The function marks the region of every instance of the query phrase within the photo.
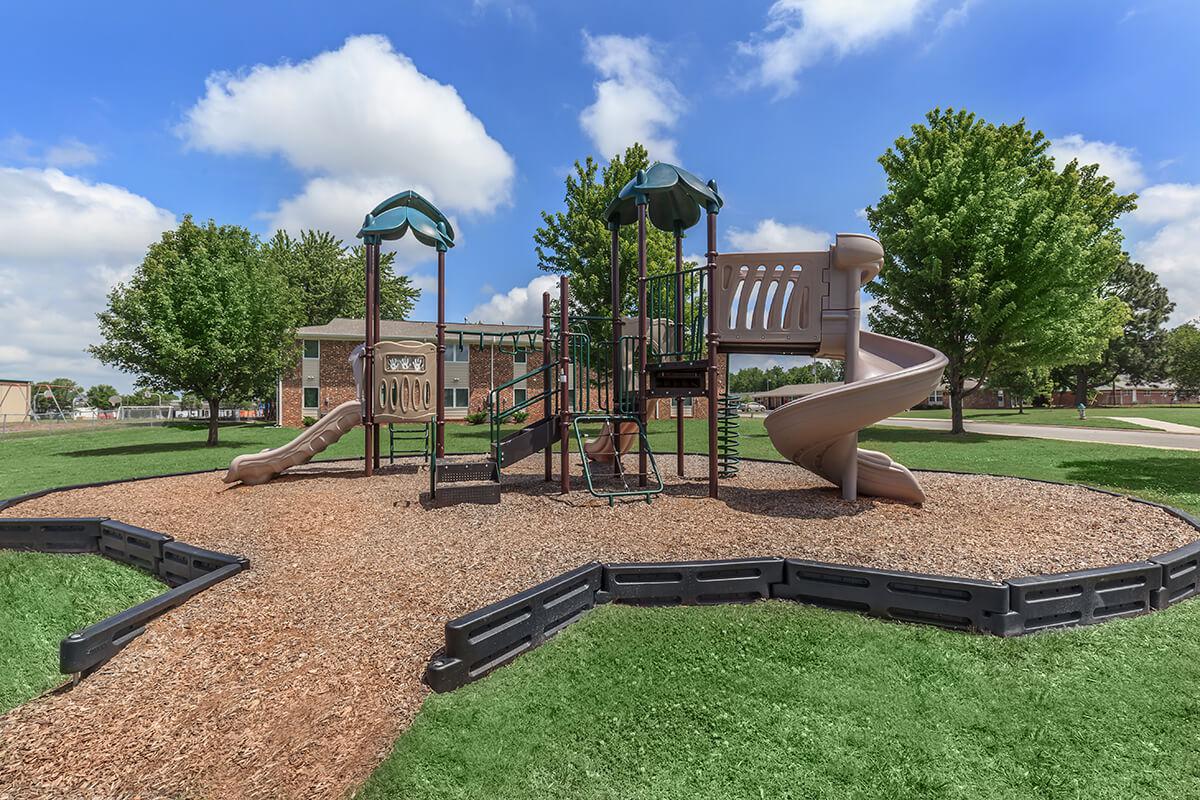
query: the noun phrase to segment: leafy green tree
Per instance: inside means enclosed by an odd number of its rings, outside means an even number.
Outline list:
[[[965,387],[969,377],[982,383],[997,364],[1019,364],[1025,367],[1049,367],[1095,360],[1121,328],[1127,312],[1119,298],[1102,296],[1101,289],[1120,261],[1121,234],[1114,221],[1134,206],[1135,196],[1114,194],[1114,184],[1092,166],[1080,168],[1074,161],[1059,172],[1046,152],[1049,143],[1042,133],[1028,130],[1023,120],[1015,125],[992,125],[967,112],[935,109],[879,159],[887,175],[888,191],[867,213],[870,224],[883,243],[888,264],[867,290],[881,301],[869,312],[873,330],[935,346],[949,358],[946,374],[952,409],[952,431],[962,433],[962,400],[979,386]]]
[[[589,155],[583,163],[575,162],[573,172],[565,178],[564,211],[541,212],[543,225],[535,231],[534,241],[539,269],[571,277],[571,314],[610,317],[612,312],[610,269],[611,236],[603,216],[604,209],[624,185],[649,164],[648,153],[642,145],[634,143],[622,155],[615,155],[603,168]],[[621,313],[628,318],[636,308],[638,270],[636,225],[626,225],[620,232]],[[647,275],[657,275],[672,272],[675,267],[673,234],[659,230],[647,223]],[[606,342],[611,334],[610,326],[603,322],[588,326],[594,344]],[[623,334],[631,335],[636,332],[626,323]],[[685,269],[696,266],[694,262],[686,262]]]
[[[129,406],[144,406],[161,405],[167,402],[171,395],[167,392],[159,392],[146,387],[136,387],[133,393],[122,395],[122,405]]]
[[[1053,391],[1054,385],[1048,369],[1044,368],[1014,367],[1001,366],[993,369],[992,376],[989,380],[989,386],[994,389],[1003,390],[1010,403],[1016,406],[1019,414],[1024,414],[1024,406],[1032,404],[1034,399],[1040,395],[1048,395]]]
[[[1119,298],[1128,307],[1130,314],[1120,335],[1112,339],[1097,361],[1060,368],[1054,371],[1055,384],[1074,391],[1077,402],[1086,402],[1094,387],[1112,382],[1120,375],[1126,375],[1132,385],[1138,386],[1163,380],[1167,371],[1166,323],[1175,306],[1156,274],[1123,253],[1117,267],[1101,291],[1103,295]]]
[[[365,316],[365,284],[364,251],[361,245],[346,249],[341,239],[325,231],[302,230],[298,238],[292,238],[286,231],[278,231],[263,247],[264,256],[268,263],[283,276],[297,296],[301,325],[323,325],[338,317],[361,318]],[[406,275],[395,274],[395,252],[383,252],[380,257],[381,318],[397,320],[408,319],[421,293]]]
[[[185,390],[205,399],[211,411],[207,443],[212,446],[218,443],[218,411],[221,401],[269,394],[280,372],[295,363],[294,322],[299,314],[286,281],[264,258],[258,241],[246,228],[208,223],[199,226],[187,215],[176,230],[165,232],[159,242],[152,244],[132,278],[109,293],[108,308],[97,316],[104,343],[88,349],[103,362],[138,376],[139,386],[154,390]]]
[[[72,411],[74,400],[83,394],[83,388],[71,378],[59,377],[35,384],[33,401],[34,409],[39,413],[47,413],[61,409],[64,413],[69,415]],[[47,390],[51,393],[52,397],[44,396]]]
[[[750,393],[763,391],[766,384],[765,374],[760,367],[747,367],[732,373],[729,379],[729,388],[732,393]]]
[[[89,388],[86,393],[86,399],[89,406],[102,410],[111,410],[114,406],[110,399],[118,394],[117,390],[113,386],[106,384],[98,384]]]
[[[777,365],[765,371],[758,367],[744,368],[730,375],[730,390],[735,393],[757,393],[787,385],[810,383],[827,383],[843,381],[843,366],[841,362],[832,362],[815,359],[812,363],[801,365],[785,370]]]
[[[1200,396],[1200,324],[1191,322],[1179,326],[1171,330],[1167,337],[1168,367],[1169,376],[1179,395],[1188,396]]]

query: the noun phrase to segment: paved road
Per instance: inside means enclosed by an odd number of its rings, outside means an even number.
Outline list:
[[[1024,437],[1112,444],[1168,449],[1200,451],[1200,435],[1115,429],[1073,428],[1055,426],[964,421],[967,432],[989,435]],[[883,421],[882,425],[933,430],[950,430],[951,420],[941,419],[898,418],[893,417]]]

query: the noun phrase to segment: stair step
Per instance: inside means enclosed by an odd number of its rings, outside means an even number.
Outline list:
[[[559,441],[559,430],[557,417],[548,417],[533,423],[511,435],[499,443],[498,456],[494,447],[492,455],[503,466],[507,467],[535,453],[543,451],[547,447]]]
[[[464,462],[439,459],[437,463],[437,485],[450,483],[476,481],[496,481],[496,464],[492,461]]]
[[[495,482],[485,482],[468,485],[462,485],[439,487],[436,491],[436,495],[432,503],[433,507],[438,508],[461,504],[499,504],[501,500],[500,484]]]
[[[708,361],[691,361],[689,362],[665,362],[647,366],[649,381],[647,396],[654,398],[669,398],[702,397],[706,392]]]

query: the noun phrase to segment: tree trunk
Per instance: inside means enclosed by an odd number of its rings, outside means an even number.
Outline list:
[[[963,390],[964,380],[957,367],[952,364],[949,377],[952,417],[952,424],[951,433],[956,434],[961,434],[965,432],[963,421]]]
[[[208,433],[206,445],[211,447],[218,445],[218,437],[219,421],[218,419],[220,398],[214,399],[210,398],[208,402],[210,414]]]
[[[1088,375],[1087,370],[1081,367],[1076,371],[1076,381],[1075,394],[1076,404],[1082,403],[1087,405],[1087,399],[1089,384]]]

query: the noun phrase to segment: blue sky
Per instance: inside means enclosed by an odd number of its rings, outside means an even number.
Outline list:
[[[588,153],[604,158],[636,137],[656,155],[718,180],[728,203],[720,218],[722,250],[822,248],[833,232],[867,230],[858,213],[884,189],[877,156],[933,106],[967,107],[995,123],[1024,119],[1054,139],[1058,157],[1098,161],[1122,189],[1143,194],[1142,208],[1123,221],[1129,249],[1161,275],[1179,306],[1174,322],[1200,315],[1200,282],[1190,254],[1200,236],[1200,4],[1189,2],[1022,2],[995,0],[784,0],[778,2],[546,3],[448,1],[429,4],[217,3],[7,4],[0,15],[0,195],[0,376],[36,379],[66,374],[86,384],[105,380],[127,389],[132,380],[90,360],[81,350],[96,337],[94,319],[109,286],[127,276],[150,242],[185,213],[247,226],[266,237],[275,228],[330,228],[349,241],[367,209],[390,192],[416,186],[456,220],[461,244],[449,255],[448,317],[522,322],[539,306],[542,287],[530,238],[542,210],[560,207],[565,171]],[[401,246],[401,267],[426,288],[433,273],[428,250]],[[415,316],[432,319],[435,298],[427,291]]]

